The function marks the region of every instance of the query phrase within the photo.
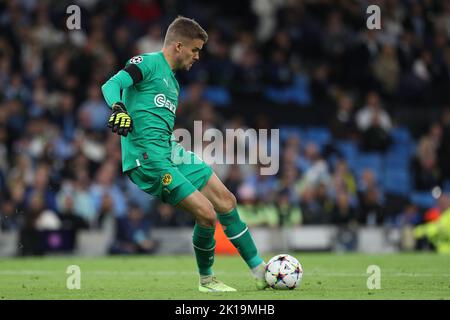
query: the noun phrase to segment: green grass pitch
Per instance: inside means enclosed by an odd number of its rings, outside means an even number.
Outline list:
[[[303,264],[304,273],[300,288],[289,291],[277,291],[273,290],[257,291],[246,265],[238,256],[217,256],[214,269],[218,278],[238,290],[238,292],[205,294],[198,292],[195,260],[193,256],[125,256],[92,258],[78,257],[4,258],[0,259],[0,300],[13,299],[178,299],[186,300],[207,299],[269,299],[273,300],[302,299],[424,299],[450,299],[450,256],[431,254],[397,254],[375,255],[319,253],[300,253],[292,253]],[[69,276],[66,272],[68,265],[78,265],[81,271],[81,288],[69,290],[66,285]],[[381,288],[369,290],[366,285],[370,274],[366,272],[369,265],[377,265],[381,272]],[[272,256],[267,254],[264,258],[267,260]]]

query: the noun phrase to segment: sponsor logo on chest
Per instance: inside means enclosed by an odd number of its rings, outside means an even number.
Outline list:
[[[157,107],[164,107],[168,109],[173,113],[175,114],[176,110],[176,105],[169,100],[166,96],[165,94],[159,93],[161,94],[157,94],[154,98],[154,102]]]

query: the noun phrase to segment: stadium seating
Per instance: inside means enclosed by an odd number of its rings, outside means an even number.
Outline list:
[[[308,142],[312,142],[316,144],[321,147],[322,147],[330,142],[332,138],[331,133],[329,129],[325,127],[309,127],[306,131],[306,139]]]
[[[308,81],[306,77],[301,75],[297,75],[292,86],[282,88],[272,87],[268,87],[265,92],[265,96],[270,100],[277,103],[285,104],[289,103],[293,103],[297,104],[301,106],[308,106],[311,102],[311,95],[309,91],[309,86]]]
[[[408,144],[413,142],[413,139],[408,129],[409,128],[401,127],[396,127],[391,130],[390,134],[393,140],[394,144]]]
[[[203,96],[203,98],[215,104],[216,106],[221,107],[225,107],[230,105],[231,101],[231,97],[229,91],[223,87],[219,86],[208,86],[205,90]]]
[[[384,167],[387,169],[395,170],[408,169],[410,165],[410,160],[409,151],[406,149],[391,149],[385,154],[384,159]]]
[[[418,206],[423,209],[428,209],[436,205],[436,200],[432,197],[431,192],[418,192],[416,191],[412,193],[410,198],[412,202]]]
[[[377,153],[371,153],[360,153],[357,157],[355,161],[355,166],[354,168],[358,178],[359,178],[363,171],[367,169],[371,169],[375,174],[378,179],[380,179],[382,174],[383,166],[383,159],[381,154]]]
[[[411,192],[411,188],[412,188],[410,175],[408,171],[404,169],[396,168],[388,168],[385,169],[381,180],[384,191],[390,193],[394,194],[407,196]]]
[[[306,135],[305,130],[298,126],[281,126],[279,132],[281,141],[283,142],[288,138],[292,136],[294,136],[298,138],[302,141],[305,139]]]
[[[354,168],[359,151],[357,146],[354,142],[342,140],[339,140],[335,141],[334,146],[347,162],[351,168]]]

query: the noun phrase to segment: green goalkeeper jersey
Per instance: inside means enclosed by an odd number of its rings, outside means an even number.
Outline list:
[[[140,165],[140,162],[144,161],[151,155],[151,151],[148,146],[150,141],[160,140],[167,141],[171,139],[174,126],[176,109],[178,105],[179,85],[170,67],[161,50],[160,52],[148,53],[133,57],[127,63],[123,70],[128,71],[134,83],[120,86],[123,90],[121,100],[124,104],[133,122],[134,129],[125,137],[121,136],[122,160],[122,169],[124,172],[132,169]],[[102,89],[104,93],[105,98],[110,105],[115,102],[113,98],[108,97],[108,89],[103,88],[108,84],[109,80]],[[115,77],[121,76],[119,72]]]

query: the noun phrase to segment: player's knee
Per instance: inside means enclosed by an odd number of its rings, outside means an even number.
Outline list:
[[[233,210],[236,207],[237,203],[236,197],[229,191],[227,189],[226,192],[223,192],[220,197],[219,204],[219,208],[216,208],[218,212],[223,213],[228,213]]]
[[[205,216],[197,218],[197,221],[201,226],[209,228],[214,228],[216,224],[216,220],[217,220],[215,216],[208,216],[204,217]]]
[[[199,224],[205,227],[215,227],[217,219],[217,218],[213,205],[209,202],[204,203],[199,210],[199,213],[197,217],[197,220]]]

